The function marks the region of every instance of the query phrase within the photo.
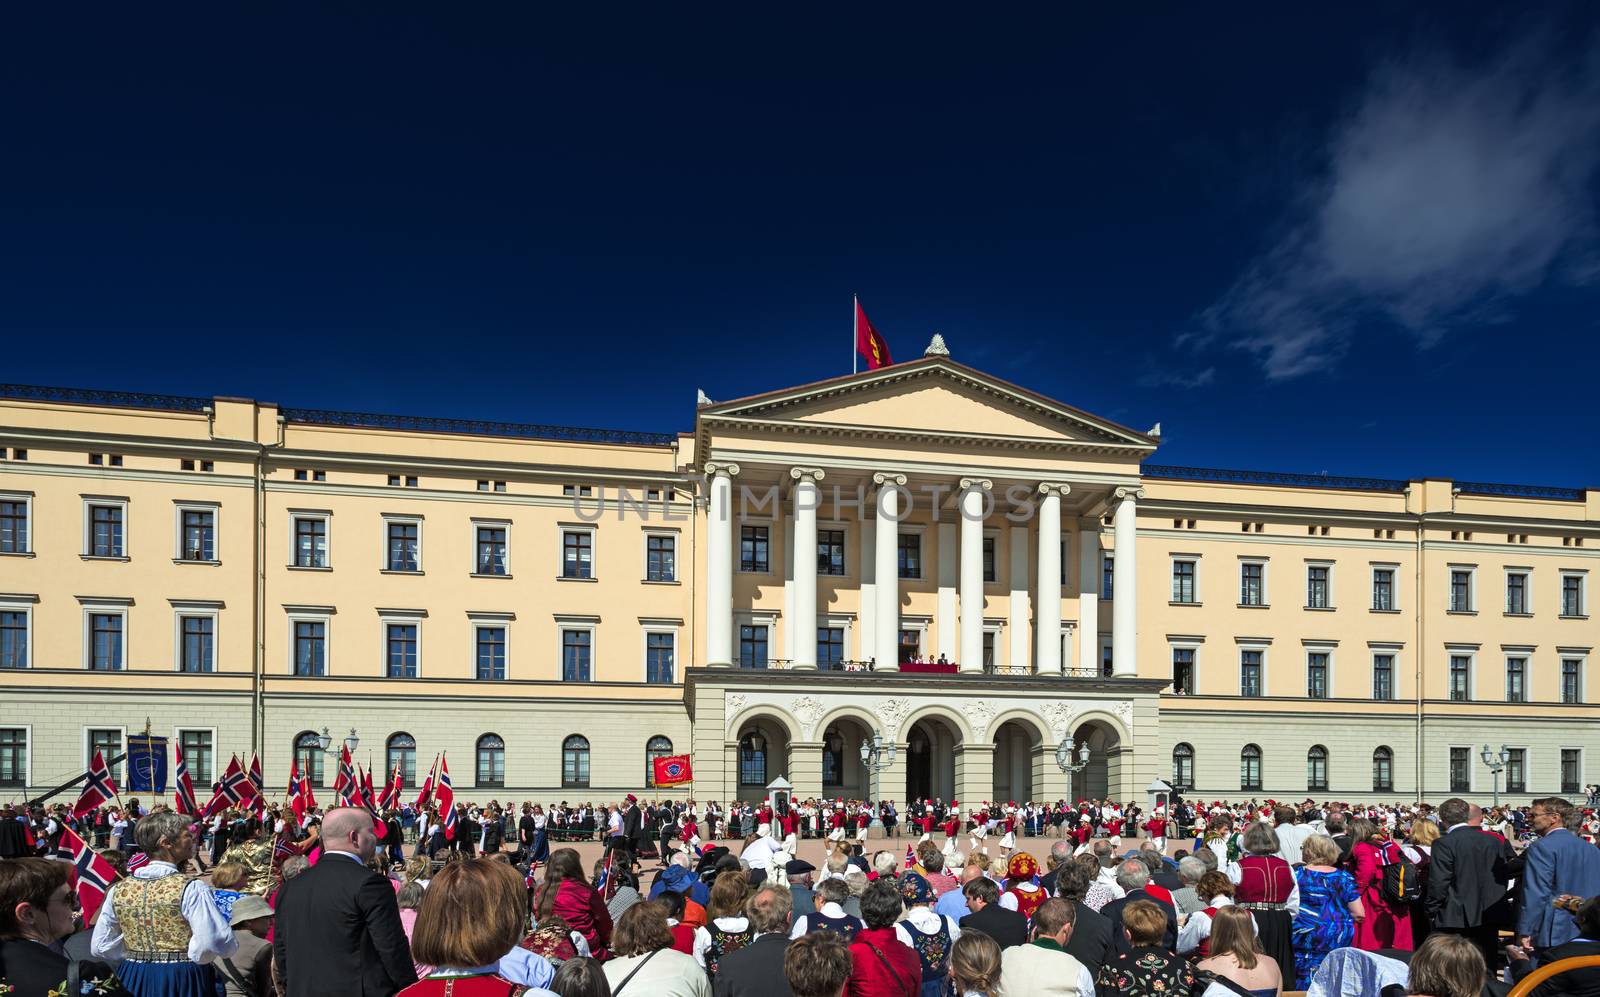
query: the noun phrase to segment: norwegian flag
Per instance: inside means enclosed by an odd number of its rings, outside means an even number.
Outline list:
[[[339,766],[333,790],[336,799],[341,805],[348,806],[358,805],[359,786],[349,750],[347,745],[341,747]]]
[[[362,803],[370,813],[377,815],[376,796],[371,771],[369,770],[363,773],[361,777],[363,798]]]
[[[239,806],[246,800],[251,791],[249,779],[236,755],[231,758],[230,763],[218,785],[213,797],[201,815],[201,819],[208,819],[230,806]]]
[[[414,804],[414,809],[422,811],[432,802],[434,794],[437,773],[440,755],[436,755],[435,761],[424,783]]]
[[[85,923],[92,922],[117,878],[115,870],[111,864],[97,854],[71,828],[63,828],[56,855],[60,859],[72,862],[75,870],[75,886]]]
[[[93,812],[100,806],[112,800],[117,794],[117,787],[100,751],[96,750],[93,754],[87,775],[85,788],[71,811],[73,817],[82,817]]]
[[[377,803],[379,810],[394,810],[399,808],[399,796],[402,785],[402,769],[401,762],[397,758],[392,775]]]
[[[253,809],[259,812],[264,812],[266,808],[266,801],[264,789],[264,782],[262,766],[258,755],[253,752],[252,759],[248,775],[249,783],[253,793]]]
[[[291,763],[291,769],[287,792],[288,804],[295,817],[297,823],[303,821],[307,806],[305,798],[306,792],[306,781],[301,777],[297,761]]]
[[[192,781],[181,746],[175,745],[176,763],[175,792],[175,809],[180,815],[196,815],[198,808]]]
[[[457,824],[457,819],[454,809],[453,788],[448,771],[447,758],[441,754],[436,795],[446,840],[453,840]]]

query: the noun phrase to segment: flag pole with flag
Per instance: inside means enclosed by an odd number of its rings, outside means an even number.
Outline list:
[[[85,788],[71,811],[73,817],[80,818],[94,811],[117,796],[117,786],[100,750],[97,749],[93,754],[86,777]]]
[[[181,744],[174,743],[176,758],[175,775],[175,810],[182,815],[197,815],[198,808],[192,781]]]
[[[457,824],[457,819],[454,810],[453,788],[448,771],[447,757],[441,754],[439,764],[438,780],[435,790],[446,840],[453,840]]]
[[[854,356],[858,356],[866,359],[869,370],[876,370],[893,364],[886,340],[873,326],[865,314],[856,296],[853,300],[854,346]],[[857,371],[853,358],[853,373]]]
[[[433,800],[440,755],[436,754],[435,760],[414,804],[414,808],[420,811],[425,809]]]
[[[306,784],[298,768],[298,761],[294,760],[291,764],[287,793],[288,806],[294,814],[297,825],[303,822],[306,809],[305,790]]]
[[[85,924],[92,923],[117,877],[116,869],[95,851],[69,827],[63,826],[55,857],[72,863],[74,868],[74,884]]]

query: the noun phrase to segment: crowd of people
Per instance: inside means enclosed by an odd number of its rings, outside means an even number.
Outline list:
[[[1563,957],[1600,954],[1600,853],[1596,812],[1556,798],[1485,810],[1458,798],[1437,805],[1178,801],[1150,812],[1110,801],[980,804],[919,800],[905,806],[814,800],[725,806],[628,797],[612,805],[458,803],[450,822],[434,808],[365,809],[226,811],[205,822],[133,800],[74,818],[64,808],[0,809],[0,994],[188,997],[363,994],[446,995],[881,995],[896,997],[1057,994],[1266,995],[1320,986],[1325,993],[1402,993],[1472,997]],[[117,874],[89,924],[79,917],[74,879],[85,867],[60,858],[66,829],[93,843]],[[1539,992],[1600,994],[1600,972],[1578,971]],[[571,840],[604,840],[603,857],[586,868]],[[804,837],[824,839],[821,868],[797,857]]]

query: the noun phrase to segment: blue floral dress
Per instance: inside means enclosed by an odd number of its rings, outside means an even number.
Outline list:
[[[1296,870],[1300,899],[1299,909],[1293,919],[1292,930],[1296,974],[1299,988],[1304,989],[1328,952],[1351,944],[1356,929],[1347,905],[1360,897],[1359,891],[1352,876],[1346,871],[1321,872],[1302,867]]]

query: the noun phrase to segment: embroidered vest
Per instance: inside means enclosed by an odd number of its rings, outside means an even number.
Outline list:
[[[113,909],[123,932],[127,958],[137,960],[169,959],[180,955],[186,960],[192,931],[181,909],[184,890],[190,881],[188,877],[175,873],[152,879],[128,878],[117,883],[113,895]]]
[[[947,922],[941,917],[938,930],[923,933],[908,920],[900,922],[912,939],[914,948],[921,963],[922,979],[924,984],[944,977],[948,971],[949,958],[952,947]]]
[[[720,929],[713,920],[706,927],[712,941],[706,953],[706,967],[708,974],[714,977],[722,957],[747,946],[753,939],[753,930],[748,927],[744,931],[731,932]]]
[[[859,921],[847,915],[842,917],[835,918],[824,915],[819,912],[807,916],[807,934],[822,930],[830,931],[844,939],[847,944],[853,942],[861,929]]]
[[[1035,912],[1049,896],[1042,888],[1029,891],[1014,888],[1008,891],[1017,901],[1018,911],[1031,920]]]

